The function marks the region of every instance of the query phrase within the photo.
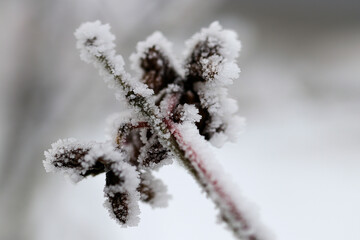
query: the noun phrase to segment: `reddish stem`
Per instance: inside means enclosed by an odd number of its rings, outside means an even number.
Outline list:
[[[171,119],[165,118],[164,122],[174,138],[175,138],[181,149],[181,150],[185,152],[187,157],[191,164],[195,168],[191,170],[197,171],[197,174],[201,176],[200,180],[206,191],[209,195],[211,197],[210,191],[216,194],[219,199],[213,199],[218,206],[223,210],[220,205],[226,204],[229,213],[234,220],[241,223],[240,226],[229,226],[233,228],[235,234],[241,232],[243,233],[248,231],[250,229],[248,221],[244,217],[244,215],[232,198],[231,194],[227,192],[211,172],[207,168],[205,164],[203,159],[198,155],[196,151],[190,144],[185,141],[183,136],[181,132],[177,127],[175,123],[170,120]],[[253,240],[260,239],[253,234],[246,235],[246,239]],[[222,218],[231,225],[230,220],[222,211]],[[213,188],[213,191],[209,190]]]

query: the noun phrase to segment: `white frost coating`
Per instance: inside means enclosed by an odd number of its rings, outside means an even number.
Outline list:
[[[237,105],[236,101],[228,97],[228,91],[227,87],[232,84],[234,79],[238,78],[240,70],[236,63],[236,59],[240,50],[241,46],[234,31],[228,30],[224,30],[218,22],[214,22],[207,28],[203,28],[200,33],[195,34],[191,39],[186,42],[187,48],[185,52],[186,59],[190,56],[197,43],[207,41],[209,47],[218,46],[218,53],[209,57],[201,57],[200,62],[202,66],[202,77],[208,81],[204,82],[199,82],[196,87],[203,107],[207,108],[211,116],[211,125],[206,130],[213,133],[210,142],[217,147],[221,147],[227,140],[234,141],[239,132],[243,127],[243,121],[239,117],[235,115],[237,111]],[[223,131],[216,131],[219,127]]]
[[[172,49],[172,43],[167,40],[164,35],[160,32],[157,31],[147,37],[145,41],[139,42],[138,43],[136,49],[137,51],[130,56],[131,64],[131,68],[136,72],[139,74],[143,71],[140,66],[142,66],[140,62],[142,58],[145,58],[145,53],[149,48],[154,47],[160,52],[162,53],[164,57],[168,59],[170,64],[176,71],[178,73],[182,76],[183,76],[183,70],[180,66],[179,62],[174,56]],[[159,65],[164,63],[160,62],[159,61]]]
[[[172,164],[173,162],[172,155],[169,151],[166,157],[160,161],[156,163],[157,162],[150,161],[145,167],[144,165],[144,161],[153,150],[153,149],[150,148],[159,140],[156,134],[153,134],[148,140],[146,136],[145,137],[146,133],[145,130],[142,134],[141,139],[144,144],[144,146],[140,148],[140,153],[137,160],[139,163],[139,167],[143,169],[147,169],[158,170],[163,166]]]
[[[140,122],[144,122],[145,120],[138,114],[134,114],[134,112],[129,110],[125,110],[125,111],[119,113],[115,113],[109,116],[106,121],[107,123],[106,132],[106,136],[109,141],[114,145],[112,146],[116,146],[116,141],[119,129],[119,128],[125,124],[129,123],[133,126],[135,126]]]
[[[216,160],[209,144],[199,133],[194,123],[186,122],[182,124],[175,124],[176,128],[174,130],[181,134],[175,134],[177,139],[179,139],[180,146],[185,152],[185,154],[200,175],[202,181],[206,186],[209,197],[213,199],[214,201],[222,211],[221,211],[230,221],[229,225],[233,228],[237,229],[237,234],[245,239],[252,234],[256,234],[261,239],[268,239],[267,229],[262,226],[258,220],[257,208],[250,204],[239,195],[237,186],[231,181]],[[240,221],[234,218],[234,210],[230,209],[232,204],[236,207],[238,213],[239,211],[242,217],[246,222],[247,227]]]
[[[118,138],[118,134],[119,128],[123,127],[124,125],[131,124],[131,126],[128,126],[122,129],[124,134],[128,134],[125,132],[128,131],[130,127],[138,127],[139,122],[143,123],[147,121],[140,115],[137,115],[130,111],[125,111],[123,112],[114,114],[110,116],[107,120],[108,125],[106,129],[108,141],[112,144],[113,147],[119,147]],[[140,168],[156,170],[165,165],[173,164],[172,156],[170,152],[168,152],[167,156],[158,163],[154,162],[150,162],[145,166],[142,165],[144,160],[148,157],[149,153],[152,149],[149,148],[156,143],[158,139],[156,134],[153,134],[148,140],[147,133],[149,129],[148,127],[145,128],[139,128],[140,140],[145,145],[140,148],[140,153],[137,159]],[[128,145],[124,143],[122,147],[128,154],[134,150],[132,144]]]
[[[224,143],[228,140],[232,141],[230,142],[235,142],[237,139],[239,134],[243,132],[245,128],[246,124],[246,122],[245,118],[236,115],[234,116],[233,116],[227,120],[227,127],[224,132],[215,133],[210,140],[210,143],[214,146],[219,148],[223,146]]]
[[[93,142],[83,142],[79,141],[74,138],[69,138],[67,139],[61,139],[51,145],[52,148],[44,152],[45,158],[43,162],[44,167],[47,172],[60,172],[68,176],[74,183],[78,182],[84,178],[81,174],[84,174],[90,167],[94,165],[95,160],[91,158],[85,158],[81,160],[81,169],[75,168],[69,168],[61,166],[61,162],[66,163],[76,156],[74,155],[70,155],[69,158],[65,157],[59,158],[59,155],[64,154],[73,150],[78,149],[87,149],[89,150],[97,143]],[[53,165],[56,160],[60,161],[57,166]]]
[[[136,168],[127,163],[123,161],[114,162],[111,166],[113,173],[120,178],[124,179],[124,181],[121,185],[117,185],[105,186],[104,192],[106,199],[104,205],[109,211],[109,215],[113,218],[123,227],[128,227],[137,226],[140,220],[139,216],[140,210],[138,203],[140,199],[140,195],[137,189],[140,183],[139,174],[136,170]],[[120,222],[120,220],[115,216],[113,207],[108,198],[113,196],[117,193],[127,194],[128,201],[127,202],[128,211],[128,215],[126,216],[125,223]],[[120,209],[123,206],[119,206]]]
[[[115,40],[115,36],[110,32],[110,24],[103,24],[98,20],[94,22],[88,22],[84,23],[76,30],[74,34],[77,40],[77,45],[76,43],[77,48],[81,50],[80,55],[82,60],[88,63],[92,63],[95,59],[94,56],[99,57],[104,54],[107,55],[114,55],[114,51],[115,45],[113,42]]]
[[[193,105],[188,104],[184,104],[183,108],[184,112],[183,116],[181,118],[182,121],[186,121],[194,123],[195,122],[199,122],[201,120],[201,116],[199,114],[199,110]]]
[[[228,89],[224,87],[217,86],[214,82],[207,82],[205,83],[198,83],[197,90],[200,97],[201,104],[207,108],[209,112],[212,117],[211,122],[209,128],[214,130],[220,127],[223,127],[223,131],[221,132],[214,131],[214,134],[210,140],[213,145],[217,147],[221,147],[228,140],[233,142],[237,140],[239,133],[242,132],[245,126],[245,119],[236,115],[238,108],[236,100],[228,97]]]
[[[148,88],[148,86],[133,78],[124,69],[124,61],[121,55],[116,55],[114,49],[116,45],[112,42],[115,40],[115,36],[110,31],[110,26],[107,24],[103,24],[99,21],[89,22],[83,24],[76,30],[74,34],[77,40],[77,47],[80,51],[81,59],[88,63],[93,63],[95,67],[99,69],[100,75],[104,77],[104,80],[110,88],[114,88],[117,90],[116,94],[117,98],[122,99],[121,95],[125,95],[118,92],[126,90],[126,91],[133,90],[135,94],[139,94],[145,97],[149,97],[153,94],[153,90]]]
[[[241,42],[237,39],[237,35],[235,31],[223,29],[219,23],[220,22],[216,21],[212,23],[208,28],[202,28],[200,32],[193,35],[186,43],[186,49],[184,54],[186,57],[190,55],[192,51],[198,42],[205,41],[208,37],[209,43],[215,45],[220,44],[220,54],[230,61],[231,61],[238,57],[241,46]]]
[[[94,144],[94,145],[89,152],[84,158],[88,161],[94,161],[94,163],[96,159],[102,158],[110,162],[118,162],[125,161],[127,158],[127,154],[126,156],[123,152],[117,151],[115,150],[113,146],[110,142],[104,142],[106,143],[102,143]]]
[[[196,90],[200,96],[202,106],[209,110],[212,121],[211,130],[224,129],[223,133],[216,133],[210,141],[216,145],[221,145],[225,140],[234,138],[234,133],[241,119],[234,117],[237,107],[234,100],[227,98],[227,86],[232,83],[234,79],[238,77],[239,69],[235,61],[241,44],[237,41],[235,32],[221,29],[223,28],[216,21],[208,28],[203,30],[187,42],[187,57],[199,41],[207,41],[210,47],[216,46],[216,54],[210,57],[203,56],[199,59],[202,68],[200,72],[207,81],[203,83],[199,83]],[[251,233],[261,233],[259,225],[250,214],[243,210],[249,209],[241,197],[233,196],[234,187],[226,181],[225,175],[214,160],[209,145],[199,133],[193,122],[199,120],[190,105],[185,107],[184,122],[176,125],[176,129],[172,128],[172,133],[183,152],[179,153],[184,155],[194,167],[200,178],[200,182],[204,184],[209,195],[221,210],[222,216],[237,235],[245,239],[250,239]],[[139,94],[144,97],[143,106],[134,105],[135,111],[141,112],[148,117],[147,122],[153,127],[153,131],[159,134],[160,139],[164,146],[173,144],[169,139],[169,134],[166,128],[172,125],[171,121],[163,122],[158,108],[151,99],[153,94],[151,90],[145,85],[135,81],[124,70],[124,60],[120,57],[116,57],[109,32],[98,44],[98,38],[90,34],[85,37],[80,34],[78,41],[83,45],[80,49],[88,52],[83,54],[82,58],[86,61],[94,63],[108,82],[114,81],[109,85],[123,90],[128,93],[126,97],[129,102]],[[132,199],[139,199],[139,193],[135,190],[139,180],[133,167],[134,174],[130,174],[129,164],[120,161],[113,163],[119,165],[115,169],[115,173],[127,181],[126,183],[118,186],[107,186],[104,190],[106,196],[113,196],[117,193],[129,193],[131,201],[130,216],[131,220],[126,225],[135,225],[138,220],[138,209],[137,202]],[[162,42],[162,35],[155,34],[138,47],[138,53],[132,56],[133,66],[139,66],[138,62],[147,47],[154,43],[163,51],[165,56],[173,56],[167,52],[169,47],[166,42]],[[102,28],[94,32],[109,31],[109,27],[102,27],[101,22],[94,22],[95,28]],[[97,146],[104,155],[111,154],[102,146]],[[105,205],[110,206],[110,214],[114,213],[111,203],[107,201]],[[136,92],[131,96],[131,91]],[[103,35],[98,33],[99,38]],[[84,28],[85,30],[92,27]],[[132,176],[125,176],[127,174]]]
[[[153,190],[155,194],[154,198],[150,201],[148,203],[154,208],[163,208],[168,206],[168,204],[169,200],[173,197],[167,193],[167,187],[163,182],[163,181],[154,177],[150,172],[147,171],[141,174],[142,182],[147,185]]]
[[[140,197],[137,188],[140,182],[138,173],[135,167],[129,165],[126,161],[128,156],[120,151],[116,151],[110,142],[100,143],[90,142],[92,143],[84,143],[72,138],[60,140],[52,144],[52,148],[45,152],[44,166],[47,172],[61,172],[69,176],[72,181],[77,182],[84,178],[83,175],[100,159],[105,163],[116,176],[125,180],[117,185],[105,186],[104,191],[106,197],[112,197],[117,193],[121,193],[126,194],[127,198],[126,206],[128,209],[128,213],[126,216],[125,223],[123,223],[114,215],[114,207],[109,201],[109,199],[106,200],[104,205],[109,209],[110,215],[114,217],[122,226],[136,226],[139,221],[139,216],[140,212],[138,204]],[[122,208],[121,204],[118,208]]]

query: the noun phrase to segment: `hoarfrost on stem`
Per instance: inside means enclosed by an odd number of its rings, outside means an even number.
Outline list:
[[[109,120],[108,141],[104,143],[87,142],[83,143],[73,139],[59,140],[45,154],[44,165],[47,171],[61,171],[72,176],[73,180],[78,181],[90,175],[106,173],[106,182],[104,190],[107,206],[111,215],[123,226],[135,226],[139,220],[138,200],[155,207],[166,207],[170,198],[167,192],[167,187],[163,182],[152,175],[152,171],[157,170],[164,165],[172,163],[174,157],[186,168],[213,201],[219,209],[219,217],[239,239],[254,240],[265,239],[261,224],[250,214],[244,200],[235,193],[236,187],[226,179],[225,175],[211,153],[210,144],[220,147],[227,141],[234,141],[242,128],[244,120],[236,115],[237,109],[236,101],[228,97],[228,86],[237,78],[240,71],[236,63],[240,45],[235,32],[223,29],[219,23],[215,22],[195,35],[187,41],[183,59],[181,64],[172,53],[171,44],[160,32],[156,32],[137,45],[136,53],[131,55],[132,69],[136,72],[134,77],[125,71],[123,58],[115,53],[114,37],[110,32],[110,26],[99,21],[83,23],[76,31],[77,45],[81,57],[85,62],[94,64],[109,86],[114,89],[118,99],[126,100],[130,110],[112,116]]]

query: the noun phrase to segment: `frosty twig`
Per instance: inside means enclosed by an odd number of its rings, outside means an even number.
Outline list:
[[[186,56],[182,67],[172,55],[170,43],[157,31],[145,41],[138,44],[136,53],[131,56],[132,68],[140,74],[140,80],[131,77],[124,69],[124,62],[121,56],[115,54],[113,41],[115,37],[109,31],[110,27],[97,21],[92,23],[85,23],[75,33],[82,60],[94,64],[110,87],[114,88],[119,99],[125,99],[131,111],[112,117],[109,142],[101,144],[80,144],[74,140],[70,144],[60,142],[46,153],[45,167],[49,170],[59,170],[74,176],[79,180],[87,176],[106,172],[105,194],[110,211],[120,224],[132,226],[136,224],[139,212],[136,200],[146,202],[155,207],[166,206],[168,197],[165,185],[151,175],[151,171],[171,162],[170,158],[174,155],[192,175],[220,210],[219,216],[239,239],[250,240],[263,239],[260,227],[250,216],[242,200],[234,194],[234,189],[226,179],[220,167],[209,152],[209,143],[219,147],[227,140],[234,140],[243,120],[235,114],[237,110],[236,101],[227,97],[227,87],[238,75],[239,70],[235,61],[241,46],[233,31],[225,30],[216,22],[192,37],[187,43]]]

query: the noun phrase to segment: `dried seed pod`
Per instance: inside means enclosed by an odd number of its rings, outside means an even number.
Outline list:
[[[121,225],[125,227],[128,226],[134,226],[138,224],[139,220],[138,216],[140,212],[138,202],[140,199],[140,195],[137,190],[137,188],[139,185],[140,181],[138,177],[138,173],[134,167],[125,162],[115,162],[107,166],[111,169],[106,173],[106,184],[104,190],[106,200],[104,204],[108,209],[111,216]]]
[[[161,144],[157,135],[152,133],[150,129],[146,130],[148,131],[143,131],[141,138],[141,141],[142,139],[144,145],[140,148],[140,153],[137,160],[139,169],[140,168],[147,169],[157,169],[166,164],[168,164],[172,163],[172,161],[170,157],[170,151]]]
[[[199,41],[194,47],[190,55],[186,61],[186,81],[189,82],[194,83],[199,81],[204,82],[214,78],[217,73],[216,71],[210,72],[207,65],[205,64],[207,60],[214,56],[219,56],[219,45],[214,42],[210,42],[208,37],[203,40]],[[208,72],[208,74],[204,75],[205,72]]]
[[[70,176],[71,180],[77,182],[87,176],[92,175],[94,176],[104,172],[112,162],[121,161],[126,161],[127,157],[124,153],[117,149],[109,142],[102,143],[90,142],[84,143],[72,138],[68,139],[60,140],[52,144],[52,148],[45,152],[45,157],[44,164],[45,168],[48,172],[53,171],[53,172],[60,171]]]
[[[205,139],[210,140],[213,134],[211,129],[209,127],[212,121],[212,116],[208,110],[208,106],[206,104],[202,104],[201,95],[199,95],[197,87],[199,86],[198,82],[203,83],[210,80],[214,78],[217,73],[215,69],[209,68],[208,64],[204,64],[210,59],[215,56],[219,56],[219,46],[215,40],[210,41],[208,35],[198,41],[192,49],[190,54],[186,60],[185,66],[186,68],[186,72],[185,81],[184,85],[185,89],[183,97],[181,99],[181,103],[193,104],[197,107],[202,118],[197,124],[198,130],[199,128],[199,133],[205,137]]]
[[[140,155],[141,151],[141,148],[145,145],[141,139],[141,133],[140,135],[141,130],[137,129],[133,129],[135,130],[131,130],[129,134],[126,137],[126,142],[123,146],[123,149],[128,153],[129,159],[129,163],[134,166],[139,166],[139,162],[138,159]]]
[[[113,171],[110,171],[106,173],[106,186],[104,190],[105,193],[108,198],[111,208],[111,210],[118,221],[122,224],[126,224],[127,220],[128,220],[129,210],[129,197],[127,192],[125,191],[121,191],[120,189],[123,184],[124,184],[125,180],[116,175],[115,175]],[[117,191],[114,190],[114,186],[118,186],[119,190]]]
[[[131,165],[135,166],[139,165],[137,160],[140,153],[140,149],[144,144],[140,137],[140,133],[141,129],[144,129],[149,127],[147,122],[142,119],[135,118],[132,112],[124,112],[122,113],[114,114],[107,119],[108,125],[107,130],[109,139],[117,149],[121,150],[126,152],[128,156],[128,161]]]
[[[197,124],[200,133],[215,146],[221,146],[227,139],[235,140],[236,136],[240,129],[238,126],[242,125],[242,119],[235,116],[237,109],[236,102],[232,99],[228,98],[227,86],[231,84],[238,77],[239,69],[235,61],[238,55],[240,48],[240,43],[237,39],[236,33],[232,31],[223,29],[218,22],[214,22],[209,27],[194,35],[186,44],[187,46],[185,66],[186,70],[184,87],[185,91],[181,101],[184,103],[193,104],[197,107],[202,118]]]
[[[159,179],[155,178],[151,173],[150,171],[145,171],[140,173],[140,183],[137,189],[140,193],[140,199],[142,202],[150,204],[153,207],[166,207],[168,204],[168,202],[171,197],[167,192],[167,188],[165,184]]]
[[[153,134],[149,127],[147,122],[141,121],[142,122],[137,122],[130,117],[132,116],[126,116],[122,115],[115,115],[109,120],[110,124],[110,137],[115,140],[113,141],[116,147],[126,152],[128,156],[128,161],[130,164],[139,168],[156,168],[162,166],[160,163],[169,163],[169,161],[165,161],[169,155],[169,150],[163,147],[158,138],[156,134]]]
[[[209,113],[207,104],[202,104],[201,97],[198,92],[197,87],[199,85],[198,82],[203,83],[212,79],[217,74],[216,70],[212,71],[208,69],[208,64],[203,64],[213,57],[219,55],[219,45],[207,36],[199,40],[192,49],[190,53],[185,62],[186,73],[184,85],[185,90],[183,95],[181,99],[181,104],[194,104],[198,109],[201,116],[201,120],[196,124],[199,130],[199,133],[204,136],[206,140],[210,140],[212,136],[212,131],[208,131],[212,121],[212,115]]]
[[[169,61],[155,46],[150,47],[145,53],[145,57],[141,59],[141,65],[140,65],[143,70],[143,76],[142,78],[143,82],[147,84],[149,88],[153,89],[155,94],[158,94],[162,89],[166,88],[169,84],[173,83],[178,76],[174,69],[170,65]]]
[[[155,95],[165,88],[170,84],[180,80],[180,71],[177,62],[172,57],[171,48],[171,44],[160,32],[156,32],[151,35],[144,41],[138,43],[137,48],[137,52],[133,54],[130,58],[133,62],[132,67],[136,70],[142,74],[142,81],[147,84],[149,88],[154,90]]]
[[[92,151],[90,150],[97,144],[93,142],[84,143],[72,138],[68,139],[60,140],[52,144],[52,148],[45,152],[45,157],[44,164],[45,168],[48,172],[53,171],[60,171],[70,176],[71,180],[77,182],[89,175],[96,175],[101,173],[105,171],[104,163],[102,159],[88,154]]]

